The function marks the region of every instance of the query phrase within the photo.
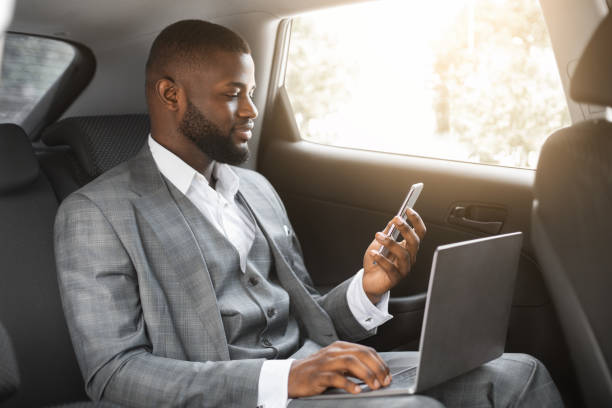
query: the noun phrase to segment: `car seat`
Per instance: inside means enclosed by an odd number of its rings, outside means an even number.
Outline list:
[[[612,122],[602,119],[581,122],[553,133],[543,145],[536,172],[532,218],[532,239],[567,340],[584,399],[589,407],[612,406],[612,175]],[[579,62],[571,82],[571,96],[575,101],[612,107],[612,16],[608,15],[594,33]]]

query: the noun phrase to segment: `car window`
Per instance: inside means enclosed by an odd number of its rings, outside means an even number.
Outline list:
[[[6,37],[0,84],[0,123],[15,123],[21,125],[51,87],[66,70],[75,57],[75,50],[73,46],[61,41],[33,36],[9,33]]]
[[[537,0],[437,0],[418,2],[399,0],[338,8],[297,17],[293,21],[285,84],[302,138],[308,141],[339,146],[516,167],[535,168],[542,141],[554,130],[570,124],[570,118],[547,30]]]

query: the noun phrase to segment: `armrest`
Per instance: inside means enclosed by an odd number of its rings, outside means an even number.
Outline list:
[[[423,311],[425,307],[427,295],[426,293],[421,293],[415,295],[399,297],[391,297],[389,301],[389,313],[393,315],[418,311]]]
[[[427,295],[426,292],[414,295],[399,297],[391,297],[389,301],[389,313],[395,317],[391,320],[379,327],[376,335],[372,337],[360,342],[374,348],[378,351],[407,350],[417,350],[422,324]]]

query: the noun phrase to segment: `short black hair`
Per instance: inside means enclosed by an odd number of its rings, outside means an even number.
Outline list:
[[[213,53],[220,51],[251,54],[250,47],[242,37],[233,31],[223,26],[202,20],[193,19],[178,21],[164,28],[156,38],[151,47],[146,65],[147,89],[151,85],[149,81],[154,80],[150,76],[154,71],[161,72],[167,71],[171,65],[180,67],[182,69],[195,69],[202,66]]]

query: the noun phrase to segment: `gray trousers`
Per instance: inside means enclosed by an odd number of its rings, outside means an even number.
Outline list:
[[[289,404],[289,408],[344,408],[381,407],[385,408],[428,407],[436,407],[444,406],[448,408],[459,407],[465,408],[504,407],[562,407],[563,403],[556,387],[544,365],[530,355],[506,353],[501,357],[465,374],[441,384],[418,395],[408,396],[322,400],[294,400]],[[416,352],[397,352],[393,353],[380,353],[388,361],[394,358],[416,355]]]

